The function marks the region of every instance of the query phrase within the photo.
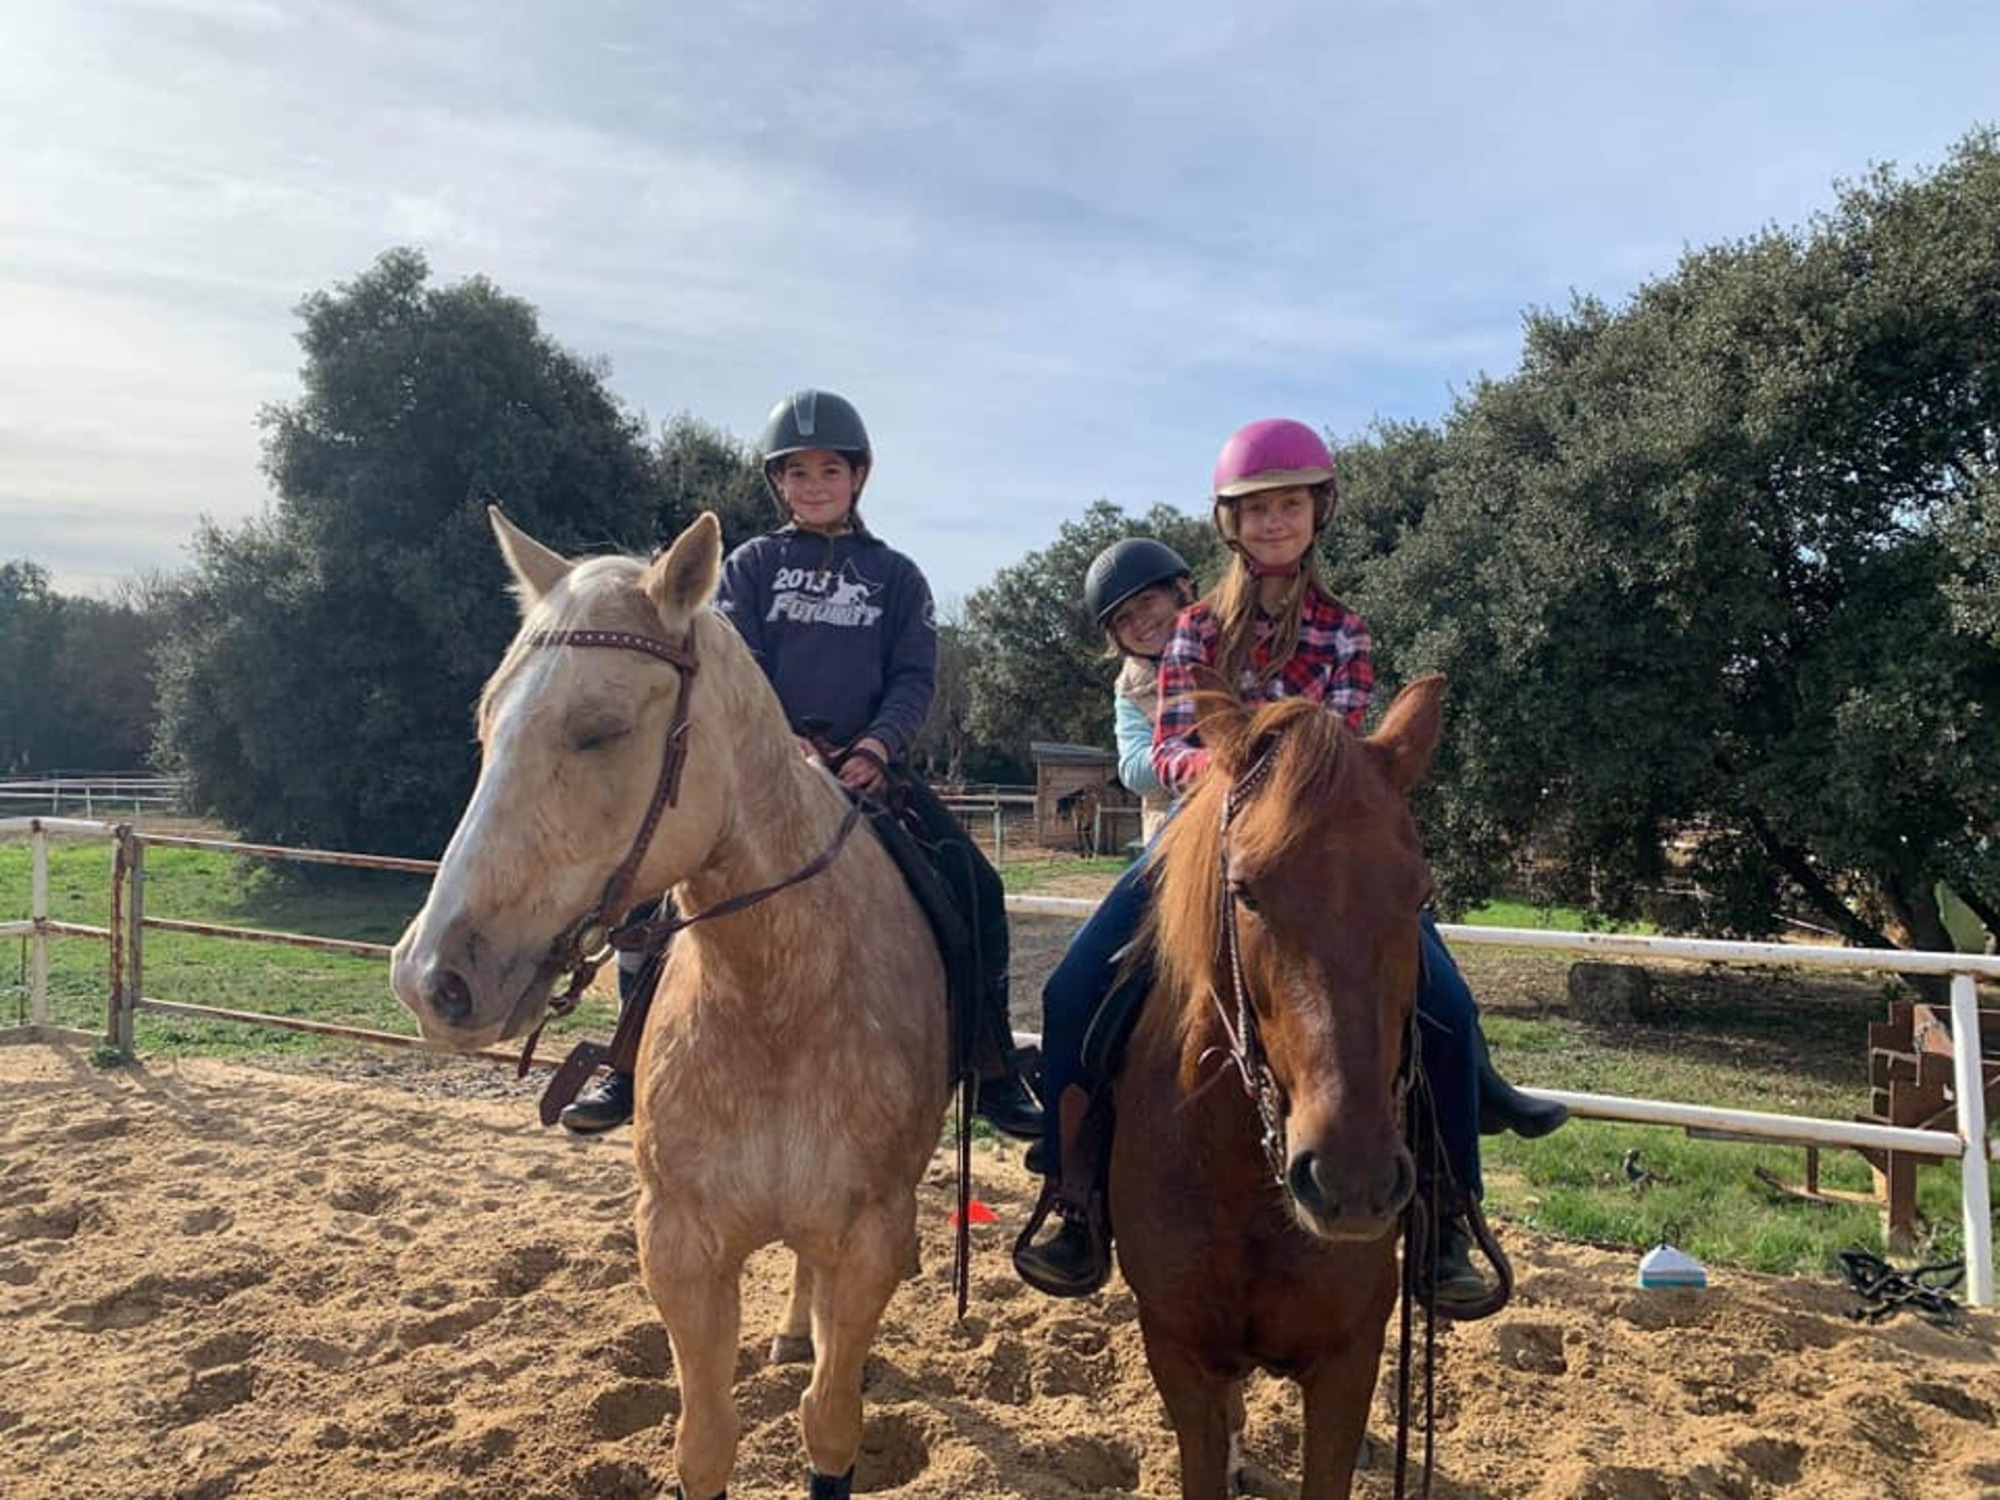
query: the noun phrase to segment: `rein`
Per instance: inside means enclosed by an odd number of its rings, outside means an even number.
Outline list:
[[[1238,918],[1238,901],[1229,871],[1228,836],[1231,824],[1251,795],[1268,779],[1275,764],[1278,741],[1274,738],[1267,744],[1249,770],[1232,784],[1223,800],[1218,858],[1218,878],[1222,936],[1233,993],[1233,1014],[1218,992],[1213,994],[1218,1015],[1229,1043],[1225,1060],[1234,1067],[1261,1124],[1261,1147],[1275,1182],[1283,1189],[1286,1179],[1283,1142],[1284,1103],[1281,1090],[1269,1067],[1243,967]]]
[[[598,971],[614,952],[659,952],[674,933],[702,922],[740,911],[819,874],[833,863],[861,817],[860,803],[852,803],[830,842],[806,865],[777,881],[728,898],[698,913],[668,913],[637,921],[612,921],[613,915],[628,912],[637,871],[665,813],[676,805],[688,751],[689,706],[699,667],[692,620],[679,644],[641,633],[585,629],[537,632],[526,640],[531,648],[581,647],[631,650],[652,656],[677,669],[683,685],[673,713],[652,798],[628,852],[613,871],[594,906],[553,940],[549,955],[559,972],[569,975],[564,991],[551,997],[547,1013],[526,1040],[517,1070],[523,1076],[529,1068],[540,1033],[547,1022],[572,1012]]]

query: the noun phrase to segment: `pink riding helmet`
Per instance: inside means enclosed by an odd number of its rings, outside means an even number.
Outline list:
[[[1333,459],[1323,439],[1308,425],[1291,419],[1273,418],[1253,422],[1239,429],[1225,443],[1216,462],[1213,479],[1215,525],[1226,541],[1234,546],[1234,502],[1253,492],[1304,485],[1314,490],[1316,531],[1330,522],[1337,496]]]

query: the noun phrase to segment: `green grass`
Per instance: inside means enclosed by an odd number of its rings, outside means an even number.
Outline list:
[[[392,943],[425,897],[427,877],[391,872],[314,870],[302,877],[290,868],[204,850],[147,848],[145,862],[145,915],[378,943]],[[150,998],[416,1035],[415,1022],[389,992],[383,959],[149,929],[143,936],[143,990]],[[354,1045],[310,1033],[140,1011],[134,1018],[134,1047],[142,1055],[296,1055],[350,1049]],[[104,1034],[109,990],[108,946],[101,940],[63,936],[49,946],[49,1021],[58,1025]],[[50,849],[49,914],[56,919],[104,927],[109,919],[111,848],[96,841],[53,840]],[[0,839],[0,916],[19,919],[30,912],[31,850],[24,839]],[[19,938],[0,959],[0,1025],[28,1020],[27,941]],[[602,1028],[615,1011],[593,994],[576,1014],[550,1028],[553,1036],[587,1024]]]
[[[1479,926],[1566,931],[1590,930],[1642,934],[1652,934],[1658,930],[1652,925],[1642,922],[1610,922],[1576,907],[1540,904],[1522,898],[1502,897],[1468,910],[1460,920],[1468,925]]]
[[[1044,890],[1058,881],[1080,876],[1101,878],[1104,890],[1128,867],[1129,861],[1121,857],[1048,856],[1021,860],[1008,860],[999,867],[1004,887],[1009,894],[1029,894]]]

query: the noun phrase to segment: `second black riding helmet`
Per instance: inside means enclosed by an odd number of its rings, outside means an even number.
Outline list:
[[[778,494],[775,472],[778,461],[790,454],[824,448],[839,452],[858,468],[872,467],[872,447],[862,418],[851,402],[832,392],[808,388],[796,392],[775,404],[766,420],[757,445],[766,480],[775,498]]]
[[[1146,589],[1192,572],[1177,551],[1154,538],[1126,538],[1104,549],[1094,558],[1087,571],[1084,587],[1085,607],[1097,624],[1108,627],[1109,618],[1122,603]]]

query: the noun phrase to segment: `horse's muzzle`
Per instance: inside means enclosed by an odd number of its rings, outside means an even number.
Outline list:
[[[1309,1232],[1328,1241],[1373,1241],[1391,1230],[1415,1191],[1416,1171],[1410,1152],[1399,1141],[1393,1151],[1344,1162],[1344,1170],[1336,1170],[1327,1154],[1309,1148],[1295,1152],[1287,1165],[1285,1182],[1296,1217]]]
[[[480,976],[409,943],[408,934],[392,955],[391,987],[400,1003],[413,1014],[428,1045],[458,1052],[474,1051],[524,1034],[544,1015],[555,973],[551,963],[538,965],[522,986],[502,985]]]

